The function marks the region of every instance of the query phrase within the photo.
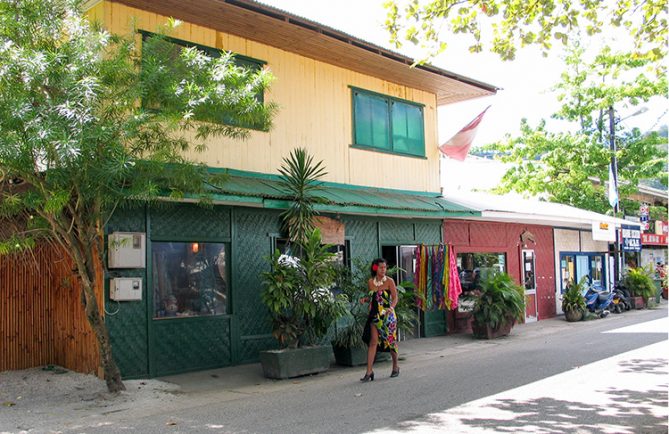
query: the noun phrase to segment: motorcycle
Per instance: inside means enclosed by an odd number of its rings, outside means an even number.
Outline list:
[[[612,309],[611,310],[615,313],[621,313],[629,310],[632,308],[629,291],[625,287],[620,284],[616,284],[613,291]]]
[[[596,314],[602,319],[610,314],[609,308],[613,302],[614,295],[612,291],[609,291],[598,286],[591,284],[588,287],[584,295],[587,309]]]

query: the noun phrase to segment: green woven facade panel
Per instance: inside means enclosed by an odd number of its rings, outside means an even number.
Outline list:
[[[424,328],[423,332],[425,337],[429,337],[440,336],[446,334],[446,325],[445,312],[440,310],[436,310],[434,311],[429,311],[425,312],[423,320]]]
[[[440,221],[437,221],[433,223],[415,223],[415,239],[416,243],[426,244],[431,245],[439,244],[442,238],[441,235],[442,226]]]
[[[153,328],[153,339],[154,345],[153,356],[154,376],[161,376],[196,370],[208,369],[230,365],[232,359],[230,333],[230,318],[226,316],[213,316],[211,317],[187,318],[170,319],[154,321]]]
[[[233,313],[238,325],[240,344],[238,359],[242,361],[252,361],[258,359],[258,351],[264,349],[273,344],[273,340],[267,337],[271,332],[271,323],[268,311],[261,301],[262,283],[261,273],[269,269],[268,258],[271,252],[271,235],[280,232],[280,222],[279,213],[247,208],[236,208],[234,213],[235,233],[232,252],[233,256]]]
[[[130,269],[118,270],[114,269],[108,271],[105,277],[105,321],[109,331],[114,359],[119,367],[121,374],[124,378],[140,378],[148,376],[148,350],[146,269]],[[127,208],[129,209],[118,209],[107,226],[107,233],[118,232],[145,232],[145,207]],[[109,299],[109,279],[115,277],[143,277],[142,301],[115,302]]]
[[[230,208],[218,206],[206,207],[190,204],[174,204],[168,203],[151,210],[150,227],[150,235],[153,240],[159,239],[164,240],[180,241],[227,240],[231,238],[231,231]]]
[[[414,226],[411,221],[393,220],[384,220],[380,222],[380,237],[382,243],[387,244],[413,242],[414,238]]]
[[[368,263],[379,256],[379,244],[377,232],[377,221],[368,218],[344,216],[343,221],[345,225],[345,236],[350,239],[351,256],[355,263],[356,258]]]
[[[278,343],[274,337],[270,334],[266,335],[253,337],[248,336],[241,338],[240,346],[241,350],[239,356],[240,358],[239,363],[251,363],[259,361],[259,355],[260,351],[269,350],[278,348]]]

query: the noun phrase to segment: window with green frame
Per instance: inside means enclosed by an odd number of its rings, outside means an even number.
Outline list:
[[[181,49],[193,47],[199,50],[211,58],[219,58],[221,55],[221,51],[214,48],[186,41],[165,36],[161,38],[170,44],[160,47],[159,55],[169,58],[174,58],[179,55]],[[266,62],[241,55],[234,54],[234,63],[239,67],[248,69],[255,72],[261,69]],[[255,129],[257,126],[249,125],[238,125],[237,121],[231,118],[229,114],[225,113],[221,113],[216,118],[217,123]],[[158,110],[160,109],[156,104],[151,101],[142,101],[145,107]],[[154,32],[140,31],[143,41],[150,37],[155,36]],[[257,102],[264,102],[264,95],[260,93],[256,95]],[[186,73],[175,69],[169,72],[178,76]],[[142,61],[147,61],[144,57]]]
[[[387,152],[425,157],[423,106],[422,105],[360,89],[352,88],[353,124],[354,146],[358,147],[373,148]]]

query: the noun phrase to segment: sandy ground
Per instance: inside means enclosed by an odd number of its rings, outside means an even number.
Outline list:
[[[11,433],[56,432],[50,429],[54,426],[68,426],[73,429],[82,426],[102,424],[108,416],[118,412],[125,412],[140,408],[144,409],[159,408],[177,399],[178,386],[157,380],[130,380],[124,381],[127,390],[118,394],[107,393],[105,382],[94,376],[76,373],[56,366],[48,368],[36,368],[18,371],[0,372],[0,434]]]

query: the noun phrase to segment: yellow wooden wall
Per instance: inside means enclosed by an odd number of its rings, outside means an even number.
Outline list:
[[[439,155],[437,147],[436,95],[399,85],[321,62],[249,40],[184,22],[170,35],[176,38],[237,53],[265,61],[276,78],[266,98],[279,104],[279,111],[273,128],[267,133],[254,131],[249,140],[242,142],[225,139],[217,139],[208,143],[208,151],[192,157],[213,167],[224,167],[266,173],[276,173],[283,159],[294,147],[306,147],[318,159],[324,160],[328,171],[326,181],[409,190],[438,192],[440,187],[439,174]],[[351,148],[352,138],[351,97],[350,85],[424,104],[426,159],[385,154]],[[89,12],[89,16],[103,23],[110,32],[129,35],[134,25],[139,30],[155,31],[168,18],[107,1],[96,4]]]

